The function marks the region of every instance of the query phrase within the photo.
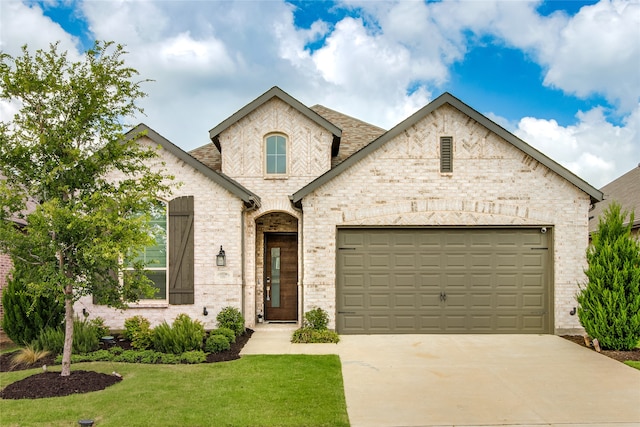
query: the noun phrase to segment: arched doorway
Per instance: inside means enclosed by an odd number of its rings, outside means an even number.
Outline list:
[[[265,322],[297,322],[298,318],[298,220],[287,213],[281,212],[271,212],[256,219],[256,254],[257,312],[262,314]]]

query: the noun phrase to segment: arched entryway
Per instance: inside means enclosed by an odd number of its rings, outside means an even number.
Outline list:
[[[298,322],[298,220],[289,214],[282,212],[271,212],[256,219],[256,307],[258,318],[262,317],[265,322]]]

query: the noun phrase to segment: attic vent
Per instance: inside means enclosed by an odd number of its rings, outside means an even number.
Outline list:
[[[453,156],[452,137],[440,137],[440,167],[441,173],[451,173],[453,170],[452,159],[453,161]]]

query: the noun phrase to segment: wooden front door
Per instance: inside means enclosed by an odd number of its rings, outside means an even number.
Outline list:
[[[264,291],[265,301],[265,321],[297,321],[298,306],[297,283],[298,278],[297,234],[271,233],[265,233],[265,247],[264,266],[265,276],[264,281],[265,287]]]

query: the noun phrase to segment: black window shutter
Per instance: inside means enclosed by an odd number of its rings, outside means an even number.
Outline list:
[[[169,267],[168,271],[169,277],[169,303],[174,305],[187,304],[194,304],[194,200],[193,196],[185,196],[174,199],[169,202]]]
[[[453,154],[452,137],[440,137],[440,168],[442,173],[450,173],[453,169],[452,165],[453,161]]]

